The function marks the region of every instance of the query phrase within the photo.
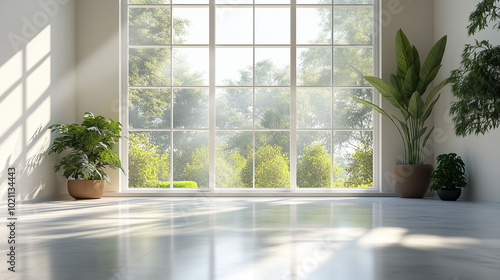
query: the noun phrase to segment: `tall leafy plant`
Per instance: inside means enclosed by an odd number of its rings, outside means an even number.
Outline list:
[[[431,114],[433,108],[440,96],[439,92],[448,82],[448,78],[432,88],[425,98],[424,97],[428,87],[433,81],[441,68],[441,63],[444,53],[447,40],[446,35],[437,41],[428,54],[423,64],[420,61],[420,56],[415,46],[411,45],[403,31],[399,29],[396,34],[395,45],[397,64],[397,73],[390,76],[390,83],[379,78],[371,76],[366,76],[365,79],[380,92],[382,96],[401,112],[401,117],[391,115],[380,107],[370,102],[357,98],[353,98],[357,101],[365,105],[374,109],[386,117],[396,126],[404,144],[405,158],[404,164],[423,164],[423,156],[422,151],[433,131],[434,127],[430,129],[425,126],[425,122]]]
[[[62,168],[67,179],[71,177],[77,180],[105,180],[109,182],[109,177],[104,171],[104,167],[118,168],[123,171],[119,157],[113,147],[119,141],[121,128],[121,124],[110,119],[99,116],[95,117],[92,113],[88,112],[84,114],[84,121],[80,124],[56,124],[49,127],[52,133],[57,133],[60,135],[53,142],[49,149],[48,155],[55,153],[60,154],[67,151],[67,153],[55,166],[56,173]]]
[[[454,131],[457,136],[465,136],[471,134],[485,134],[488,130],[500,127],[500,46],[493,46],[488,40],[478,41],[476,40],[474,45],[467,44],[464,49],[460,68],[452,71],[450,79],[452,84],[452,93],[458,100],[451,105],[450,111],[454,124]],[[469,18],[468,35],[473,35],[487,27],[489,23],[494,22],[493,29],[500,29],[500,0],[482,0],[477,6],[475,11],[471,13]]]

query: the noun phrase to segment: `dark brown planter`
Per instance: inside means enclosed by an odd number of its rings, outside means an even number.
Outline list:
[[[71,196],[76,199],[97,199],[101,198],[104,192],[104,180],[68,180],[68,191]]]
[[[396,191],[401,198],[423,198],[429,187],[430,183],[430,176],[433,169],[432,165],[428,164],[424,164],[420,165],[394,165],[392,171],[392,182],[395,187]]]

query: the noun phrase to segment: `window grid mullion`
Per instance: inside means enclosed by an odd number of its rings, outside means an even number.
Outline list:
[[[173,37],[174,33],[173,26],[173,19],[174,17],[172,4],[170,4],[170,62],[170,134],[170,164],[170,189],[173,189],[174,175],[174,152],[173,154],[174,148],[174,135],[173,131],[174,125],[173,126],[174,116],[174,91],[172,87],[173,85],[173,66],[174,62],[173,49],[172,47],[173,43]]]
[[[215,47],[215,0],[210,0],[209,15],[209,190],[216,190],[216,147],[216,128],[215,124],[216,118],[216,111],[215,84],[215,68],[216,70],[215,59],[216,54]]]
[[[334,46],[335,39],[334,32],[335,27],[334,22],[334,6],[332,0],[331,13],[331,45],[332,43],[331,52],[331,62],[332,60],[331,69],[331,90],[330,88],[331,96],[330,94],[331,102],[331,126],[332,128],[330,132],[331,141],[330,142],[331,148],[330,146],[331,156],[331,171],[330,169],[331,181],[330,187],[332,190],[335,186],[335,176],[334,172],[335,164],[335,147],[334,143],[335,139],[334,135],[335,131],[334,126],[335,117],[334,119],[335,114],[334,107],[335,109],[334,102],[334,97],[335,93],[333,85],[335,84],[334,81],[335,78],[334,73],[335,57],[334,54],[335,49]]]
[[[291,0],[290,19],[290,96],[290,131],[289,135],[290,139],[290,154],[289,158],[290,162],[290,189],[294,192],[297,188],[297,111],[296,103],[297,97],[297,68],[296,33],[296,0]]]
[[[256,130],[256,125],[255,121],[256,117],[256,99],[255,76],[255,34],[256,24],[255,15],[256,13],[255,0],[253,0],[253,4],[252,9],[253,13],[252,32],[252,43],[253,41],[252,50],[253,55],[252,64],[252,82],[253,114],[253,129],[252,138],[253,146],[252,161],[253,159],[252,168],[253,172],[252,177],[252,189],[256,188],[255,172],[256,170],[255,162],[256,156],[256,138],[255,134]]]

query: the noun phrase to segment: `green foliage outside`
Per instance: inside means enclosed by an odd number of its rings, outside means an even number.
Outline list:
[[[290,129],[290,81],[290,66],[277,66],[268,58],[240,70],[238,79],[224,81],[224,85],[232,87],[216,93],[216,128],[236,130],[216,144],[216,187],[221,188],[252,188],[255,180],[255,188],[289,188],[290,178],[290,133],[285,131],[258,132],[236,131],[240,129],[251,129],[254,121],[256,129]],[[351,96],[365,100],[372,100],[372,91],[368,89],[355,89],[331,91],[306,86],[368,86],[363,76],[372,74],[372,48],[335,48],[333,55],[332,48],[305,48],[298,54],[297,85],[303,86],[304,96],[297,105],[297,121],[300,128],[332,128],[364,129],[373,127],[371,109],[352,101]],[[182,42],[189,29],[190,21],[173,17],[169,9],[148,8],[131,8],[129,45],[142,45],[147,47],[129,48],[129,86],[193,86],[204,85],[203,73],[192,71],[185,57],[166,48],[148,48],[147,45],[157,45]],[[129,187],[168,187],[172,175],[175,189],[181,181],[194,181],[199,188],[208,188],[209,161],[208,138],[174,132],[148,133],[132,133],[129,142]],[[129,89],[129,127],[140,130],[182,128],[208,129],[208,96],[205,90],[177,88],[172,92],[168,89]],[[355,152],[351,162],[348,158],[335,160],[332,167],[331,153],[318,143],[325,139],[311,137],[305,142],[304,151],[298,159],[297,180],[299,188],[330,187],[332,176],[334,187],[366,187],[368,178],[368,156]],[[334,31],[336,44],[370,44],[372,40],[372,8],[350,8],[337,8],[331,18],[331,10],[322,10],[321,30],[313,43],[330,43],[332,19],[336,27]],[[367,140],[357,134],[339,133],[334,136],[333,149],[341,149],[351,142],[363,149]],[[261,86],[281,86],[285,88],[255,88],[255,96],[252,90],[237,87],[250,85]],[[132,0],[134,4],[158,4],[166,0]],[[350,165],[362,167],[349,169]],[[174,139],[172,148],[169,137]],[[175,72],[171,80],[171,68]],[[356,179],[358,172],[363,178]],[[170,167],[170,156],[174,162]],[[359,173],[360,168],[367,173]],[[332,55],[335,61],[332,65]]]
[[[200,188],[208,188],[209,182],[208,174],[209,168],[208,158],[209,156],[209,146],[204,146],[204,147],[196,149],[192,154],[190,161],[186,163],[182,177],[186,180],[195,180]]]
[[[373,147],[372,143],[366,144],[361,142],[353,154],[345,171],[349,174],[346,181],[344,186],[348,188],[373,188]]]
[[[331,167],[331,156],[327,154],[321,143],[314,143],[305,148],[305,153],[302,157],[298,159],[297,172],[297,186],[300,188],[329,188],[331,183],[331,177],[330,173]]]
[[[170,162],[168,153],[160,151],[158,146],[151,143],[147,135],[143,133],[131,133],[129,136],[129,187],[133,188],[140,187],[154,187],[164,180],[169,182],[170,172]]]
[[[288,155],[282,152],[282,147],[275,145],[271,145],[265,144],[256,151],[255,156],[255,188],[289,188],[290,176]],[[242,179],[243,183],[246,188],[252,188],[253,183],[252,181],[253,161],[248,160],[242,171]],[[247,158],[251,158],[250,154]]]

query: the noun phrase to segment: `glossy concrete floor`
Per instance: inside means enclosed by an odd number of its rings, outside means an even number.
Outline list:
[[[457,280],[500,279],[500,203],[444,202],[432,199],[368,198],[104,198],[100,200],[46,202],[19,205],[16,233],[16,273],[7,271],[8,263],[1,261],[0,279],[74,280],[81,279],[140,280],[170,279],[174,280],[234,279],[283,280],[294,279],[385,280],[440,279]],[[3,229],[2,253],[5,259],[7,245],[7,233]]]

